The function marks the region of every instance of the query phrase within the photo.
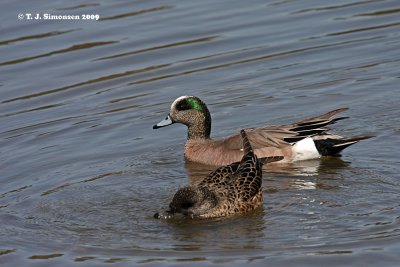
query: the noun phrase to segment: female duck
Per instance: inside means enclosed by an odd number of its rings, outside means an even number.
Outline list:
[[[262,164],[254,153],[247,137],[246,133],[243,129],[240,134],[243,141],[243,148],[244,154],[241,161],[219,168],[212,172],[199,183],[189,185],[178,190],[174,196],[169,206],[169,210],[163,213],[156,213],[153,217],[168,219],[178,214],[192,218],[210,218],[221,217],[250,211],[259,207],[263,204],[262,185]],[[281,160],[282,156],[263,159],[263,163]]]

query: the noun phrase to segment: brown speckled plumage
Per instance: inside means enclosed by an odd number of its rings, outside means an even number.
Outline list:
[[[169,206],[169,210],[165,213],[155,215],[156,218],[168,218],[178,214],[193,218],[210,218],[221,217],[239,213],[247,212],[255,209],[262,205],[263,201],[262,190],[262,167],[260,162],[255,155],[247,138],[246,132],[242,129],[241,134],[243,142],[243,155],[241,161],[225,166],[219,168],[212,172],[200,182],[186,186],[178,190],[174,196]],[[281,157],[276,157],[265,160],[270,162],[283,159]]]

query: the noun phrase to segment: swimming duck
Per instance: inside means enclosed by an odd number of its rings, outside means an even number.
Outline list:
[[[263,202],[262,187],[262,171],[261,162],[254,153],[246,134],[243,129],[240,134],[243,141],[243,155],[241,161],[230,164],[219,168],[212,172],[200,182],[183,187],[177,191],[169,205],[169,210],[160,214],[156,213],[154,217],[160,219],[166,219],[171,218],[179,214],[191,218],[213,218],[226,216],[251,211],[261,206]],[[272,157],[263,159],[263,163],[281,160],[284,157]]]
[[[334,116],[349,109],[347,108],[341,108],[326,113],[322,115],[296,122],[292,124],[263,126],[246,129],[248,137],[252,145],[256,155],[260,158],[275,156],[283,156],[285,159],[279,162],[291,162],[319,158],[322,156],[337,155],[345,148],[361,140],[373,137],[365,135],[345,137],[328,133],[327,126],[348,117],[336,117]],[[153,126],[153,130],[176,123],[181,123],[187,126],[188,130],[187,139],[184,149],[184,155],[187,160],[213,166],[224,166],[240,160],[242,156],[240,134],[230,136],[226,138],[217,140],[210,137],[211,131],[211,115],[205,103],[199,98],[195,96],[181,96],[172,103],[169,113],[165,119]]]

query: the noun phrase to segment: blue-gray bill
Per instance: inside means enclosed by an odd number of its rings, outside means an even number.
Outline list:
[[[166,115],[168,116],[163,120],[153,126],[153,129],[156,129],[170,125],[174,123],[171,118],[170,115]]]

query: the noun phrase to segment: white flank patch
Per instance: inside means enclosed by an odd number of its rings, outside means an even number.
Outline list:
[[[307,160],[311,159],[320,158],[321,156],[318,151],[316,147],[314,142],[311,137],[307,137],[293,145],[292,149],[293,155],[293,161]]]

